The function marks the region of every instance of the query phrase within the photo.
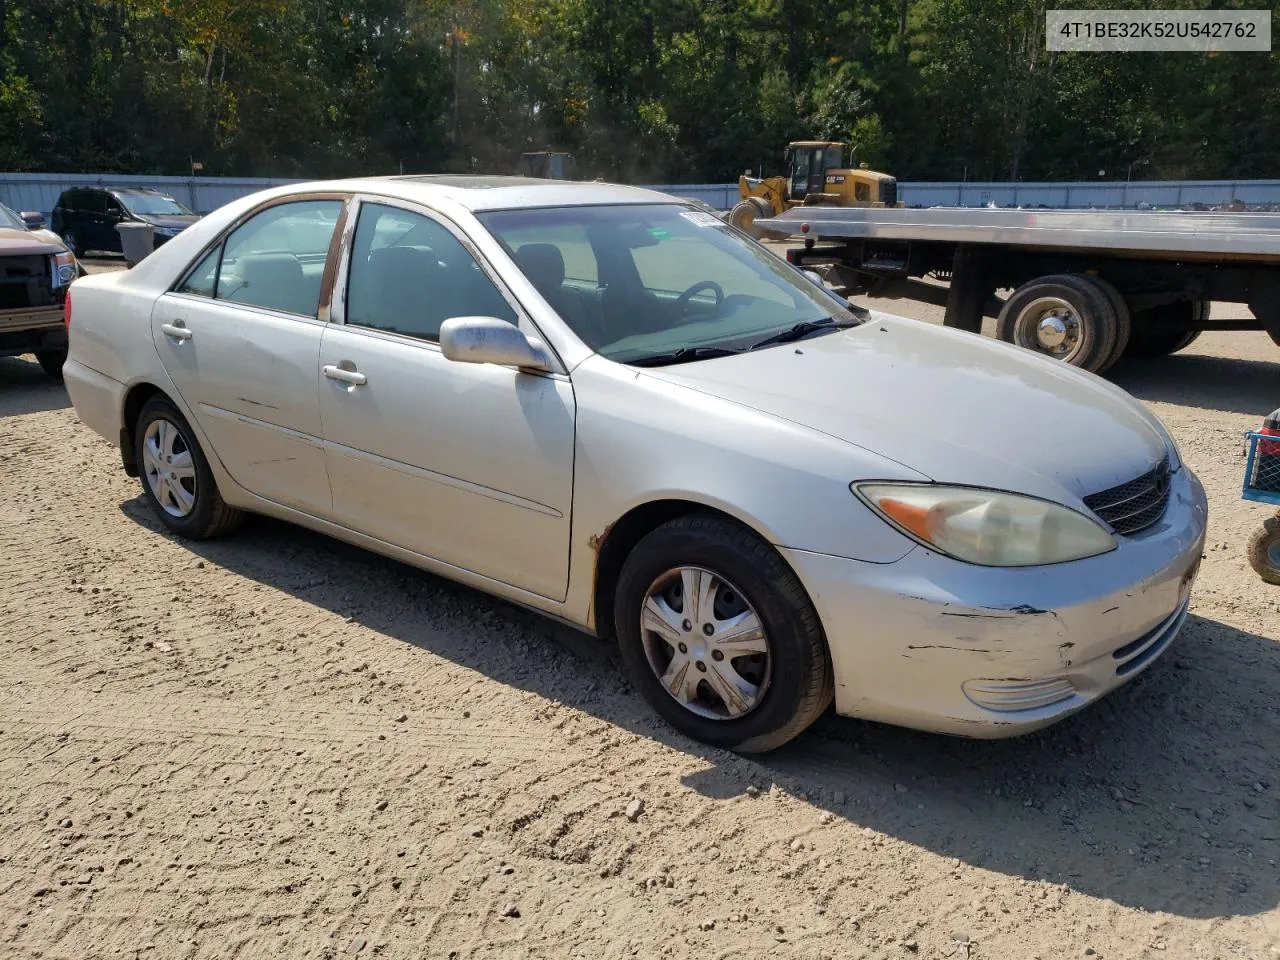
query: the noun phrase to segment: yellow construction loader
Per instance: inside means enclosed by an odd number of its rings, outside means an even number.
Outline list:
[[[786,176],[754,178],[747,173],[739,178],[740,201],[731,211],[728,219],[733,225],[759,239],[765,233],[754,221],[779,215],[786,210],[798,205],[830,205],[848,207],[900,207],[905,205],[897,200],[897,180],[890,175],[869,170],[865,163],[851,169],[844,166],[845,143],[814,141],[799,141],[789,144],[784,155],[788,172]]]

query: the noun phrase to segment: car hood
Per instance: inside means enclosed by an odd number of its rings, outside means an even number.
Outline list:
[[[137,215],[138,219],[157,227],[183,229],[191,225],[201,218],[197,215]]]
[[[1002,489],[1075,505],[1086,495],[1129,481],[1151,469],[1169,450],[1167,434],[1137,401],[1105,380],[1018,348],[974,335],[875,312],[870,320],[856,327],[759,351],[675,366],[643,370],[644,374],[741,404],[850,442],[908,467],[938,482]]]
[[[0,231],[0,256],[35,255],[50,255],[65,252],[65,247],[56,236],[45,231],[31,231],[3,227]]]

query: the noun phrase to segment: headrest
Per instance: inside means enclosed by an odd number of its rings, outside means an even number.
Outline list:
[[[563,282],[566,275],[565,263],[561,252],[555,245],[548,243],[532,243],[523,245],[515,251],[515,261],[540,291],[559,287]]]

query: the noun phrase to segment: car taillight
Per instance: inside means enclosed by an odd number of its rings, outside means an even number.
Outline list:
[[[69,334],[72,312],[72,300],[71,293],[69,289],[65,296],[63,304],[64,327]]]

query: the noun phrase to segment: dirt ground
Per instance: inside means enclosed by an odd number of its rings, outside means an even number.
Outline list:
[[[1241,547],[1267,508],[1240,501],[1241,434],[1280,403],[1280,351],[1262,334],[1209,333],[1175,358],[1120,367],[1112,375],[1167,422],[1211,496],[1211,532],[1189,622],[1171,652],[1136,682],[1059,727],[1015,741],[966,742],[829,717],[791,746],[751,760],[689,742],[661,725],[622,679],[614,651],[469,589],[275,521],[255,520],[227,540],[193,545],[163,534],[111,447],[79,424],[63,390],[28,360],[0,361],[0,958],[450,957],[715,958],[1280,958],[1280,588],[1264,586],[1246,566]],[[899,311],[936,321],[937,309],[902,303]]]

